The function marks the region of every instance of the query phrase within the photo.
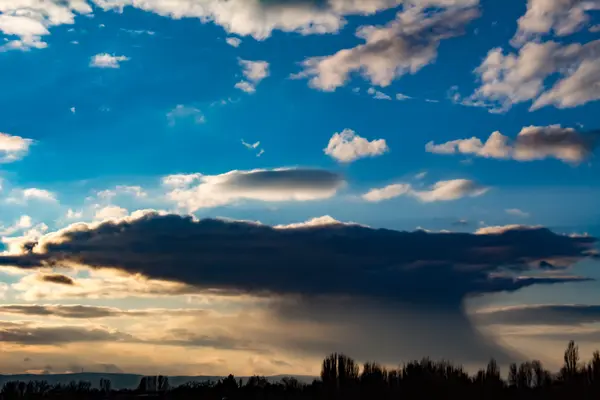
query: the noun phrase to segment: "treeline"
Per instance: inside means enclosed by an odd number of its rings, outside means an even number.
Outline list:
[[[397,369],[389,370],[376,363],[366,363],[361,367],[351,358],[341,354],[332,354],[323,361],[320,380],[314,380],[312,384],[304,384],[293,378],[285,378],[275,383],[259,376],[252,377],[244,383],[231,375],[216,382],[190,382],[174,387],[169,386],[168,377],[152,376],[143,378],[136,390],[112,390],[110,380],[102,379],[98,388],[93,388],[89,382],[73,382],[67,385],[50,385],[44,381],[18,382],[6,382],[0,394],[2,400],[30,400],[47,399],[92,400],[101,399],[122,400],[149,396],[162,399],[239,400],[251,399],[272,400],[334,399],[338,400],[437,399],[600,399],[600,354],[597,350],[589,362],[580,362],[578,347],[571,340],[564,354],[564,364],[558,373],[552,373],[545,369],[539,361],[531,361],[510,365],[506,381],[502,376],[496,361],[492,359],[485,368],[471,376],[461,367],[446,361],[434,361],[427,359],[410,362]]]

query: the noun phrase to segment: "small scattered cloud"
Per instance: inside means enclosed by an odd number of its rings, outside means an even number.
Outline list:
[[[11,196],[5,200],[10,203],[21,204],[25,204],[31,201],[37,201],[55,203],[58,201],[56,195],[48,190],[36,188],[28,188],[24,189],[15,189],[11,191]]]
[[[414,98],[412,97],[401,93],[397,93],[395,97],[396,97],[396,100],[401,101],[403,101],[408,100]]]
[[[123,56],[119,56],[111,55],[107,53],[104,53],[96,55],[91,58],[90,66],[97,68],[109,68],[116,69],[120,68],[120,64],[130,60],[130,58]]]
[[[382,188],[372,189],[362,196],[363,199],[370,202],[378,202],[406,195],[414,197],[424,202],[451,201],[466,197],[476,197],[485,194],[489,189],[489,187],[482,186],[473,181],[465,179],[456,179],[454,180],[440,181],[436,183],[427,190],[423,190],[415,189],[410,183],[400,183],[392,184]]]
[[[380,156],[390,151],[385,139],[378,139],[370,141],[360,136],[354,131],[350,129],[345,129],[341,132],[333,135],[324,151],[326,154],[340,162],[345,163],[349,163],[362,158]]]
[[[226,43],[233,47],[237,48],[238,47],[241,45],[242,41],[240,38],[234,37],[230,37],[226,38]]]
[[[417,180],[421,180],[425,178],[427,175],[428,174],[427,171],[422,171],[424,172],[421,172],[415,175],[415,179]]]
[[[513,209],[506,209],[505,211],[507,214],[523,218],[526,218],[530,216],[530,214],[521,210],[516,208],[511,208]]]
[[[113,189],[108,189],[96,192],[96,196],[100,199],[107,200],[111,200],[118,196],[124,196],[122,195],[131,196],[137,198],[146,198],[149,194],[140,186],[122,185],[118,185]]]
[[[269,76],[269,63],[265,61],[254,61],[239,59],[239,63],[242,68],[242,72],[246,80],[236,83],[235,87],[247,93],[254,93],[256,90],[256,86],[264,79]]]
[[[368,94],[371,95],[374,99],[383,100],[392,100],[391,96],[388,95],[380,91],[379,91],[372,87],[370,87],[367,91]]]
[[[439,100],[429,99],[425,99],[425,102],[432,103],[437,103],[441,102]]]
[[[27,139],[19,136],[15,136],[0,132],[0,164],[13,162],[23,159],[28,153],[30,148],[33,143],[33,139]]]
[[[248,143],[246,142],[242,139],[241,141],[244,146],[248,149],[254,151],[256,151],[256,156],[259,157],[263,154],[264,154],[264,149],[260,148],[259,150],[259,147],[261,142],[259,141],[258,141],[254,143]]]
[[[252,144],[248,143],[246,143],[242,138],[242,141],[241,141],[244,146],[249,149],[256,149],[260,145],[260,141],[258,141]]]
[[[83,215],[83,211],[79,210],[79,211],[74,210],[70,208],[69,208],[66,213],[65,217],[70,220],[77,219],[81,219]]]
[[[598,133],[582,134],[571,128],[563,128],[559,125],[552,125],[548,126],[534,126],[524,127],[513,141],[497,131],[491,134],[484,144],[479,138],[461,139],[455,140],[440,144],[436,144],[432,141],[426,144],[425,148],[427,152],[438,154],[464,154],[487,158],[502,159],[510,159],[520,161],[526,161],[541,160],[547,158],[554,158],[569,163],[579,163],[590,157],[598,142]]]
[[[71,113],[75,114],[76,112],[76,107],[71,107],[70,109]]]
[[[173,109],[167,113],[167,119],[170,126],[174,126],[178,120],[187,119],[192,120],[196,124],[202,124],[206,122],[205,117],[201,110],[195,107],[179,104]]]

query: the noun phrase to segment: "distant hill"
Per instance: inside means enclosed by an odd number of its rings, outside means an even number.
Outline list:
[[[0,375],[0,386],[9,381],[46,381],[50,384],[67,384],[73,381],[87,381],[91,383],[93,387],[98,387],[101,379],[110,379],[113,389],[135,389],[144,375],[119,373],[73,373],[71,374],[28,374]],[[177,386],[192,381],[201,382],[212,381],[216,382],[225,376],[168,376],[170,385]],[[303,383],[310,383],[317,377],[301,375],[277,375],[265,377],[270,381],[275,382],[279,381],[285,377],[292,377]],[[241,379],[244,383],[249,377],[236,377],[236,379]]]

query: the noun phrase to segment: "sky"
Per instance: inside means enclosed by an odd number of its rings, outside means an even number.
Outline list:
[[[600,130],[600,2],[596,0],[524,0],[505,3],[488,0],[66,0],[1,0],[0,7],[0,335],[1,373],[123,372],[194,375],[319,374],[320,360],[332,351],[344,352],[362,362],[373,360],[392,366],[424,356],[450,359],[475,369],[494,356],[502,364],[536,357],[551,369],[559,367],[567,340],[576,339],[585,359],[600,341],[600,276],[596,238],[600,233],[600,168],[595,158]]]

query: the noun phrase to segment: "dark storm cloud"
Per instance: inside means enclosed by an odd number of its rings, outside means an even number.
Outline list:
[[[574,237],[556,234],[547,229],[518,227],[492,230],[488,234],[404,232],[340,224],[282,229],[277,229],[260,224],[207,219],[198,221],[190,217],[149,213],[142,216],[86,226],[81,224],[43,238],[33,248],[33,252],[1,257],[0,263],[24,267],[58,265],[63,262],[86,265],[95,268],[110,267],[155,278],[185,283],[200,290],[208,289],[273,296],[269,311],[276,322],[318,322],[319,335],[298,335],[269,338],[269,345],[318,356],[334,351],[345,352],[361,360],[375,359],[392,363],[424,356],[453,359],[462,362],[484,362],[492,356],[505,363],[516,358],[475,330],[461,308],[464,297],[484,293],[515,290],[537,284],[559,283],[585,279],[566,276],[547,276],[547,271],[539,277],[516,278],[517,273],[539,269],[541,261],[551,263],[557,259],[573,263],[590,255],[596,240],[590,237]],[[261,351],[264,341],[243,342],[192,334],[166,338],[171,344],[243,348]]]
[[[595,238],[558,235],[546,229],[509,229],[497,234],[403,232],[358,226],[334,225],[294,229],[277,229],[257,224],[208,219],[197,221],[185,216],[149,213],[135,219],[107,222],[93,227],[65,229],[56,242],[43,239],[34,249],[33,253],[0,257],[0,263],[25,267],[40,266],[69,261],[95,267],[112,267],[150,277],[180,282],[204,288],[257,293],[321,295],[347,295],[435,304],[459,304],[466,295],[502,291],[512,291],[538,283],[558,283],[573,280],[569,277],[559,277],[516,279],[511,276],[492,274],[508,270],[519,271],[532,269],[541,262],[556,259],[583,259],[595,242]]]
[[[65,275],[59,274],[45,274],[47,275],[43,275],[39,278],[41,281],[53,283],[65,285],[74,285],[75,283],[73,279]]]
[[[533,306],[520,306],[510,307],[488,311],[475,313],[472,317],[476,323],[488,325],[495,324],[520,325],[576,325],[600,322],[600,305],[535,305]]]

